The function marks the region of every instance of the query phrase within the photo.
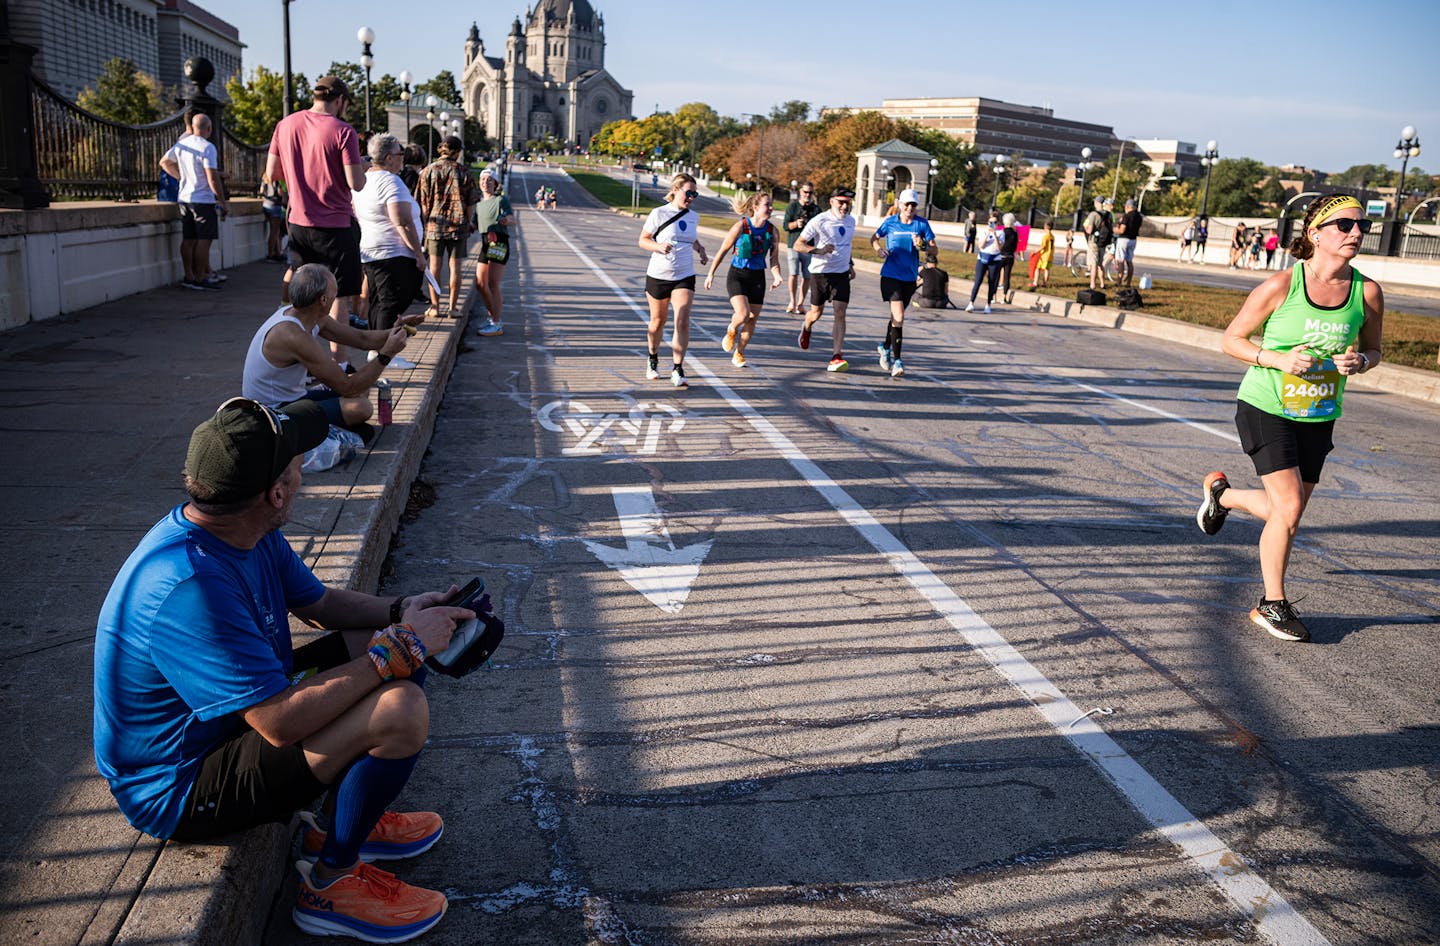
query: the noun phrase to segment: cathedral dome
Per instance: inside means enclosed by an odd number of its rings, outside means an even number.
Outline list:
[[[530,25],[538,25],[546,22],[564,24],[573,11],[575,23],[588,27],[596,18],[595,11],[587,0],[543,0],[533,8],[530,20]]]

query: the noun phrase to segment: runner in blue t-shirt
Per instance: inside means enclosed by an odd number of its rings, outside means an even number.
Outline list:
[[[917,190],[907,189],[900,194],[897,212],[887,216],[871,238],[872,249],[882,257],[881,284],[882,299],[889,305],[891,315],[884,343],[877,347],[881,370],[889,370],[892,377],[898,378],[904,375],[902,355],[904,314],[916,290],[922,249],[927,260],[935,260],[938,249],[934,233],[928,222],[917,214],[920,199]]]

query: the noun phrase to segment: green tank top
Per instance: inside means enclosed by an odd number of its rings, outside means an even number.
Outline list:
[[[1346,379],[1336,368],[1332,357],[1355,343],[1365,318],[1362,275],[1352,267],[1350,292],[1345,302],[1333,308],[1314,305],[1306,294],[1303,262],[1292,267],[1291,285],[1287,296],[1263,325],[1262,347],[1274,351],[1286,351],[1303,346],[1325,361],[1312,370],[1297,376],[1272,367],[1250,366],[1237,392],[1237,398],[1269,414],[1305,422],[1333,421],[1339,417]]]

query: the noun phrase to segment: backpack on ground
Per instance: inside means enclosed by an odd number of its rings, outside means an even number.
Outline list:
[[[1077,292],[1077,302],[1083,306],[1102,306],[1106,305],[1106,295],[1102,290],[1086,289],[1082,289]]]
[[[1140,293],[1137,289],[1130,287],[1123,287],[1117,293],[1117,299],[1116,304],[1119,309],[1124,310],[1134,310],[1143,307],[1143,299]]]
[[[949,274],[940,268],[923,268],[920,273],[920,288],[915,301],[917,307],[938,309],[957,308],[948,295]]]

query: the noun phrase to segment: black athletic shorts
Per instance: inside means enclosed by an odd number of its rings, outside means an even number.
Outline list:
[[[180,202],[179,207],[182,229],[182,239],[191,240],[218,240],[218,216],[217,205],[213,203],[192,203]]]
[[[848,304],[850,297],[850,278],[848,272],[828,273],[811,274],[811,296],[810,303],[812,307],[820,307],[831,301]]]
[[[697,278],[693,275],[677,280],[662,280],[646,275],[646,294],[655,299],[669,299],[673,291],[679,289],[694,292]]]
[[[423,275],[413,258],[403,256],[365,263],[364,270],[369,282],[370,320],[372,327],[386,331],[394,326],[396,318],[404,313],[414,299],[423,279]]]
[[[745,296],[751,306],[763,306],[766,290],[766,271],[730,266],[726,278],[728,297]]]
[[[905,308],[909,306],[912,298],[917,289],[917,283],[913,281],[902,280],[881,276],[881,290],[882,300],[887,303],[899,301]]]
[[[360,250],[360,230],[358,222],[352,220],[350,227],[334,228],[307,227],[290,222],[288,226],[292,259],[297,258],[301,264],[318,263],[327,267],[335,275],[339,297],[360,295],[362,283],[362,270]]]
[[[1244,401],[1237,401],[1236,425],[1243,449],[1252,459],[1257,476],[1298,467],[1303,483],[1318,484],[1326,457],[1333,448],[1333,420],[1304,422],[1268,413]]]
[[[247,728],[232,738],[219,744],[204,758],[172,839],[180,841],[197,841],[230,833],[266,823],[287,823],[296,811],[306,807],[323,793],[327,786],[320,782],[311,771],[299,743],[275,748],[256,731]]]

